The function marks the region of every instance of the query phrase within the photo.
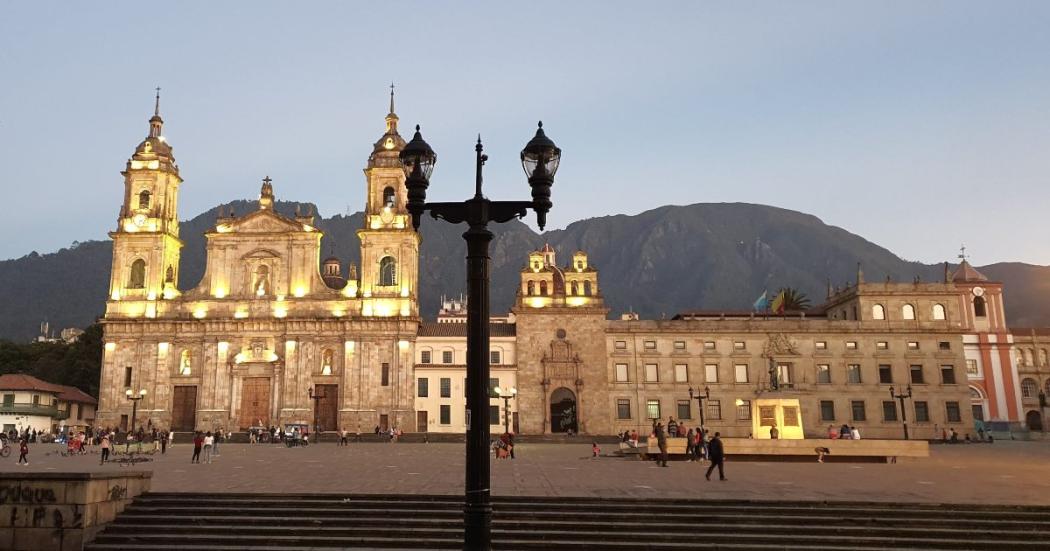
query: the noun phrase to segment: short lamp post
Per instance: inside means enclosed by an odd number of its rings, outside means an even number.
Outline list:
[[[475,195],[464,202],[425,202],[430,177],[436,161],[436,154],[424,140],[417,124],[414,136],[398,155],[406,175],[407,209],[412,217],[413,227],[418,231],[422,215],[429,210],[432,216],[454,224],[466,222],[469,228],[463,235],[467,245],[467,284],[468,288],[467,339],[467,436],[465,468],[464,549],[491,549],[491,522],[489,440],[489,316],[489,245],[493,237],[488,228],[489,223],[502,223],[525,216],[530,209],[536,212],[538,225],[541,230],[545,227],[547,214],[552,206],[551,190],[561,157],[561,150],[546,136],[540,123],[537,131],[519,155],[531,189],[531,201],[491,201],[482,194],[482,168],[487,159],[479,136],[475,149],[476,155]]]
[[[912,398],[912,389],[909,383],[904,392],[898,393],[892,386],[888,389],[891,399],[895,399],[899,401],[903,426],[904,439],[909,440],[910,439],[909,435],[905,405],[903,400]]]
[[[511,412],[509,404],[511,399],[516,398],[517,391],[515,387],[511,387],[508,391],[497,387],[494,392],[504,401],[505,423],[505,432],[510,433]]]
[[[313,403],[313,430],[316,434],[316,442],[320,444],[320,430],[318,427],[319,401],[326,397],[324,389],[319,389],[318,393],[314,393],[314,387],[309,387],[308,394]]]
[[[701,428],[705,427],[705,421],[703,403],[703,399],[710,399],[710,392],[709,387],[705,386],[701,395],[698,388],[695,392],[692,387],[689,387],[688,392],[689,392],[690,400],[696,399],[698,403],[699,413]]]
[[[133,407],[131,419],[131,423],[129,427],[129,433],[133,433],[135,430],[135,426],[137,411],[137,403],[147,395],[147,389],[142,389],[137,392],[139,393],[134,393],[131,389],[127,389],[124,394],[128,400],[132,401]]]

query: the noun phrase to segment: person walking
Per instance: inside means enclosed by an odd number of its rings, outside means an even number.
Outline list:
[[[708,451],[709,459],[711,463],[706,473],[705,478],[710,482],[710,477],[714,469],[718,468],[720,480],[723,481],[727,480],[724,474],[724,451],[723,444],[720,438],[720,432],[715,432],[714,435],[708,445]]]
[[[159,437],[160,443],[160,448],[162,455],[166,453],[167,445],[168,447],[169,433],[166,431],[160,433]]]
[[[692,460],[694,444],[694,432],[692,428],[689,428],[686,434],[686,451],[687,461],[691,462]]]
[[[20,446],[19,450],[20,454],[18,459],[17,464],[22,464],[23,460],[26,466],[30,465],[29,464],[27,456],[29,452],[28,441],[28,435],[20,440]]]
[[[200,463],[200,457],[204,440],[203,435],[199,431],[195,433],[193,441],[194,448],[193,450],[193,454],[191,459],[191,463]]]
[[[348,442],[349,434],[348,430],[344,428],[341,432],[339,444],[341,446],[348,446]]]
[[[168,439],[168,445],[173,447],[174,443],[174,430],[169,430],[167,435]]]
[[[109,458],[110,454],[111,442],[108,434],[102,434],[100,445],[101,449],[101,456],[100,465],[103,465]]]
[[[658,464],[662,467],[668,467],[667,462],[667,436],[661,423],[658,423],[655,428],[655,432],[660,453],[660,456]]]
[[[204,459],[203,460],[204,462],[209,464],[211,463],[213,447],[215,440],[215,438],[211,431],[208,431],[205,436],[203,442]]]
[[[220,427],[216,433],[213,444],[212,452],[215,457],[220,456],[219,449],[219,442],[225,438],[225,434],[224,430]]]

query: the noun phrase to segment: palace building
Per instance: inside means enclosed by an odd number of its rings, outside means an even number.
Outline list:
[[[818,437],[843,424],[855,426],[868,438],[901,438],[905,416],[913,438],[939,437],[942,427],[973,434],[977,423],[997,431],[1040,430],[1050,379],[1048,330],[1011,331],[1006,323],[1001,284],[989,281],[965,260],[939,282],[866,282],[859,268],[854,284],[829,290],[824,304],[811,310],[776,316],[751,312],[685,311],[668,320],[641,320],[629,313],[613,320],[604,304],[598,269],[583,251],[576,251],[560,266],[554,248],[524,253],[520,283],[512,313],[491,319],[491,423],[525,434],[562,433],[613,434],[629,428],[647,432],[653,420],[673,417],[692,427],[703,423],[728,435],[767,438],[774,423],[784,438]],[[446,300],[436,322],[422,321],[418,307],[419,236],[409,222],[403,173],[397,156],[403,147],[392,95],[385,127],[365,166],[366,216],[360,231],[361,265],[343,268],[338,258],[320,258],[321,234],[310,215],[284,216],[274,211],[275,182],[263,178],[257,209],[247,214],[221,213],[207,237],[206,273],[194,289],[177,288],[181,244],[177,207],[182,180],[157,107],[148,132],[125,165],[123,201],[114,231],[112,272],[104,324],[105,349],[96,424],[127,427],[132,405],[124,393],[147,391],[138,408],[138,424],[185,430],[300,424],[358,432],[396,426],[408,432],[462,433],[465,429],[466,330],[463,300]]]

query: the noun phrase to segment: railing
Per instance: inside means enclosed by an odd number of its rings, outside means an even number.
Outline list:
[[[11,414],[36,415],[41,416],[55,417],[59,414],[59,410],[54,406],[46,406],[35,404],[4,403],[0,405],[0,413]],[[62,413],[65,414],[64,410]]]

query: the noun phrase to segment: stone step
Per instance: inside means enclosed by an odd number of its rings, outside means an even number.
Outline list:
[[[863,518],[804,516],[785,517],[772,514],[761,514],[745,517],[732,514],[678,515],[653,517],[645,514],[613,515],[596,513],[588,515],[574,515],[571,520],[562,520],[562,515],[550,515],[537,512],[524,516],[497,516],[493,521],[494,525],[546,527],[553,526],[600,527],[615,523],[619,527],[634,526],[640,524],[672,530],[685,524],[692,526],[737,526],[745,530],[753,525],[816,526],[824,530],[829,526],[840,526],[851,523],[856,527],[915,531],[920,534],[945,531],[957,536],[958,530],[979,530],[983,533],[1001,534],[1005,538],[1028,538],[1043,534],[1050,535],[1050,523],[1023,521],[978,521],[948,518],[940,519],[932,528],[929,520],[906,517]],[[423,516],[404,510],[367,510],[338,515],[318,515],[305,518],[299,515],[255,517],[227,514],[203,515],[170,515],[162,511],[145,513],[136,511],[123,514],[114,522],[113,526],[172,526],[176,521],[179,525],[240,527],[304,525],[333,526],[373,519],[395,525],[438,525],[449,522],[459,522],[463,517],[459,511]]]
[[[206,545],[253,544],[280,545],[299,548],[344,548],[353,546],[370,545],[375,540],[390,542],[428,542],[454,540],[455,529],[433,530],[399,529],[388,534],[373,527],[362,527],[362,531],[372,531],[371,535],[338,535],[315,529],[309,533],[248,535],[223,533],[200,533],[160,534],[144,532],[126,535],[103,533],[96,540],[97,545],[121,545],[140,544],[153,545],[167,543],[176,538],[183,546]],[[839,545],[848,544],[855,549],[916,547],[926,549],[975,549],[1002,550],[1046,549],[1045,541],[1005,542],[972,539],[961,533],[959,539],[915,538],[891,536],[871,536],[845,535],[832,532],[821,534],[776,533],[762,534],[740,533],[736,531],[719,532],[707,530],[697,535],[706,546],[717,546],[723,543],[777,545],[787,549],[804,549],[809,545]],[[654,532],[625,533],[618,531],[546,531],[493,529],[494,548],[508,548],[504,541],[537,541],[552,547],[560,547],[562,543],[575,542],[596,547],[612,541],[644,546],[653,540],[671,544],[686,542],[695,547],[699,542],[684,530],[666,535],[670,538],[661,538]]]
[[[655,541],[680,539],[684,525],[701,529],[704,534],[731,531],[737,534],[760,532],[767,533],[790,533],[794,535],[825,535],[832,531],[835,535],[850,538],[864,536],[924,540],[958,540],[961,534],[971,543],[979,541],[1005,543],[1014,540],[1024,542],[1034,539],[1045,541],[1050,537],[1050,530],[1017,532],[1012,530],[972,529],[968,527],[945,528],[857,525],[832,525],[785,523],[771,519],[761,523],[692,523],[688,524],[657,522],[627,524],[617,523],[616,536],[624,540]],[[113,524],[106,532],[111,536],[133,536],[144,533],[153,535],[194,533],[203,534],[219,533],[255,537],[268,535],[312,535],[343,536],[395,532],[409,529],[414,536],[458,534],[461,530],[460,519],[433,520],[381,519],[381,529],[370,523],[353,525],[327,522],[319,519],[289,518],[282,522],[259,524],[236,522],[202,522],[198,519],[180,519],[177,524],[169,517],[159,517],[151,520],[137,519],[133,522],[122,521]],[[538,534],[562,532],[596,535],[608,532],[609,523],[564,521],[556,523],[545,521],[521,521],[514,519],[495,519],[492,528],[503,533]]]

